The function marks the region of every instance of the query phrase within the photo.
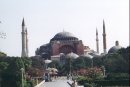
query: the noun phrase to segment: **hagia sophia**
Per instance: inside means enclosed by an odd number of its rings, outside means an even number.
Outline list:
[[[103,37],[103,53],[99,54],[99,44],[98,31],[96,28],[96,36],[95,34],[96,40],[96,51],[92,50],[89,46],[84,45],[83,41],[81,40],[71,33],[63,30],[63,31],[56,34],[52,38],[49,43],[44,44],[37,48],[35,52],[35,56],[41,56],[42,58],[54,60],[60,60],[60,58],[64,53],[64,55],[68,55],[69,53],[73,53],[73,55],[84,56],[99,56],[107,54],[107,48],[106,38],[105,23],[103,19],[103,35],[102,33]],[[27,28],[25,24],[24,20],[23,18],[22,25],[22,52],[21,57],[28,57],[28,45]],[[108,51],[108,53],[113,53],[117,51],[122,48],[119,44],[119,43],[120,42],[116,41],[114,46]]]

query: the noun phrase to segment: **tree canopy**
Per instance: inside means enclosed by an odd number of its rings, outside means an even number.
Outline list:
[[[2,52],[0,52],[0,57],[6,57],[8,55],[6,53]]]

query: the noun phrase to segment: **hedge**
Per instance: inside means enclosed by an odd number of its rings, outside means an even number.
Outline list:
[[[99,80],[93,82],[99,86],[130,86],[129,82],[130,80],[102,80],[98,81]]]

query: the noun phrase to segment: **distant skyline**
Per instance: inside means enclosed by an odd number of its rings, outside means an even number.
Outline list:
[[[55,34],[64,30],[73,34],[81,40],[83,41],[84,45],[88,46],[92,49],[96,51],[96,28],[98,29],[99,41],[99,49],[101,54],[103,51],[103,39],[102,35],[103,31],[103,18],[105,22],[106,33],[107,43],[107,51],[113,46],[115,45],[115,41],[118,40],[120,45],[123,47],[125,47],[129,46],[129,0],[10,0],[12,1],[6,0],[0,0],[0,32],[2,32],[6,33],[6,39],[4,39],[0,38],[0,51],[7,53],[8,56],[21,56],[21,51],[22,47],[21,40],[21,36],[22,26],[21,26],[23,18],[24,17],[26,26],[28,31],[29,47],[29,56],[34,56],[35,54],[35,50],[39,47],[44,44],[49,43],[50,39],[54,37]]]

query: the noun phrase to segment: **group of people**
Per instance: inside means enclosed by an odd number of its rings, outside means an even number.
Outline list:
[[[55,74],[53,74],[45,73],[44,78],[46,82],[51,81],[55,79],[55,81],[58,76]]]

